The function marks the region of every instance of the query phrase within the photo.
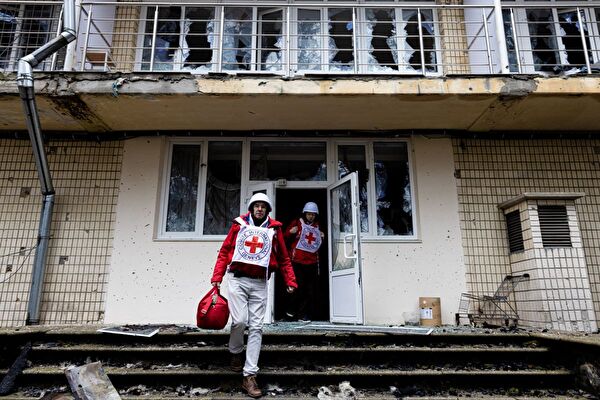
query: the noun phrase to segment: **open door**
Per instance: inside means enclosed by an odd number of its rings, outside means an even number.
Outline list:
[[[275,192],[275,186],[274,182],[264,182],[266,183],[249,184],[247,187],[247,195],[242,205],[242,214],[247,213],[247,205],[253,194],[260,193],[264,193],[270,198],[273,205],[273,209],[269,215],[271,218],[275,218],[275,209],[276,205]],[[274,323],[274,301],[275,285],[274,283],[275,279],[270,279],[268,283],[268,293],[267,310],[266,308],[264,323]]]
[[[363,310],[360,247],[360,226],[358,192],[358,175],[355,171],[328,187],[329,261],[330,313],[330,320],[334,323],[346,323],[363,324]]]

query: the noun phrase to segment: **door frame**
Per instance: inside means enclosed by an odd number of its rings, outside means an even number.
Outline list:
[[[329,274],[330,322],[335,323],[343,323],[364,324],[364,307],[362,281],[361,254],[360,247],[360,220],[358,186],[358,173],[354,172],[349,174],[330,185],[327,189],[328,225],[328,260],[329,266],[328,270]],[[337,271],[333,271],[333,248],[334,244],[333,237],[333,219],[335,214],[332,210],[331,195],[332,191],[350,181],[351,193],[352,234],[345,236],[343,240],[343,253],[345,258],[356,260],[353,267]],[[334,308],[334,282],[335,278],[349,275],[353,275],[354,293],[353,297],[355,301],[354,315],[348,316],[336,316]],[[349,257],[346,253],[346,240],[350,235],[353,239],[352,253]]]

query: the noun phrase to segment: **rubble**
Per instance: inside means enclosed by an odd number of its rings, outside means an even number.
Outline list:
[[[355,388],[351,386],[350,382],[344,381],[339,384],[337,388],[335,386],[323,387],[319,388],[319,391],[317,397],[320,400],[351,400],[358,399],[359,395]]]
[[[108,400],[120,400],[121,398],[106,374],[100,362],[93,362],[95,363],[86,364],[79,367],[71,367],[64,371],[72,391],[78,400],[95,400],[99,399]]]

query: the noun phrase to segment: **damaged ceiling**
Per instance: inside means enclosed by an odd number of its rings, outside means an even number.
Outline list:
[[[45,131],[85,131],[89,132],[183,130],[425,130],[506,131],[546,130],[559,131],[598,131],[598,107],[600,100],[600,76],[578,76],[548,78],[523,76],[513,77],[450,77],[443,78],[405,77],[308,77],[288,80],[273,76],[199,76],[177,73],[131,74],[85,73],[38,73],[36,77],[36,93],[42,126]],[[25,123],[14,75],[8,74],[0,77],[0,130],[25,130]]]

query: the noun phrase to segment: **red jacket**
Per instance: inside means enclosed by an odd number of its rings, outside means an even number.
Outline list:
[[[289,252],[291,255],[291,260],[295,263],[299,264],[308,265],[317,264],[319,260],[318,252],[312,253],[302,250],[295,248],[299,240],[302,228],[301,224],[300,219],[295,219],[297,220],[292,221],[285,231],[284,236],[287,243],[291,242],[291,246],[289,248]],[[294,227],[298,228],[296,233],[291,233],[290,230]],[[320,226],[315,222],[309,225],[317,228]]]
[[[211,283],[217,282],[221,282],[228,266],[230,271],[239,271],[253,277],[264,277],[265,273],[264,268],[256,265],[238,262],[231,263],[234,254],[237,236],[241,226],[239,222],[235,220],[229,232],[220,249],[214,269]],[[267,228],[273,228],[275,231],[272,241],[272,246],[271,255],[269,261],[269,275],[279,268],[281,272],[286,285],[297,288],[296,280],[287,251],[281,229],[283,224],[267,216],[268,220]],[[250,217],[250,212],[239,217],[248,222]]]

